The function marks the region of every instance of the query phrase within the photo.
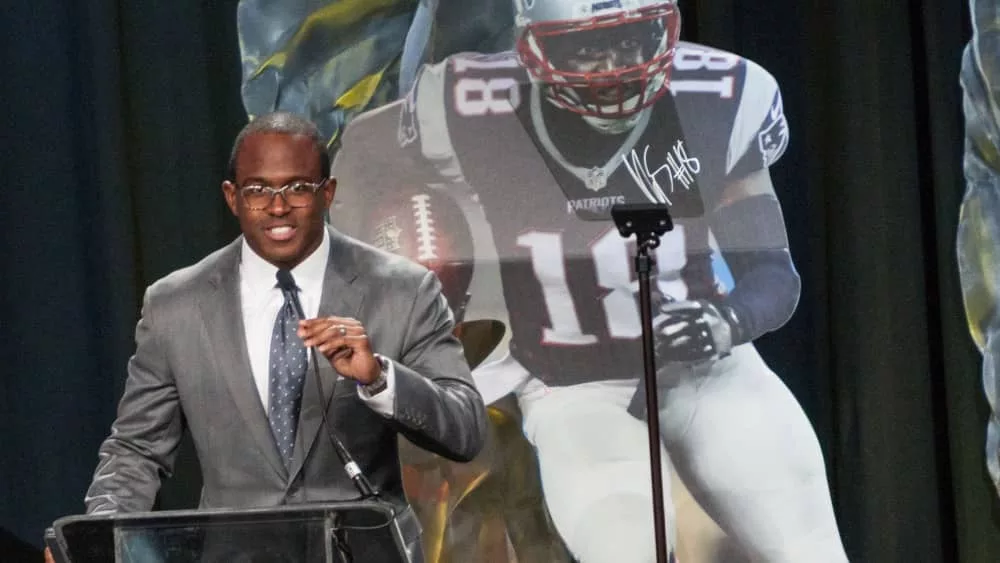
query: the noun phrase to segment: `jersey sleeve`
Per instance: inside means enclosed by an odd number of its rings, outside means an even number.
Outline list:
[[[446,87],[448,80],[448,63],[445,61],[437,64],[424,66],[419,73],[413,87],[405,98],[400,116],[398,138],[401,147],[408,148],[415,158],[419,158],[437,173],[437,181],[456,181],[462,177],[459,161],[452,143],[449,127]]]
[[[413,87],[404,98],[359,115],[345,129],[340,147],[332,163],[331,175],[338,182],[335,197],[330,209],[330,220],[348,235],[356,235],[363,228],[360,210],[365,209],[371,201],[380,201],[397,195],[423,189],[430,185],[451,185],[460,174],[447,129],[447,118],[441,93],[444,87],[436,68],[424,67],[419,73]]]
[[[452,147],[444,98],[445,78],[443,65],[424,66],[419,72],[413,86],[406,96],[396,101],[358,116],[345,129],[341,145],[333,163],[332,172],[342,190],[348,185],[376,186],[380,185],[425,184],[453,181],[461,176],[458,160]]]
[[[746,60],[746,74],[729,141],[726,165],[728,179],[737,179],[757,170],[769,167],[780,159],[789,144],[789,129],[778,84],[772,75],[754,62]]]

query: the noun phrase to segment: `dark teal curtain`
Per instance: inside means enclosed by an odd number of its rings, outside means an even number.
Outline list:
[[[142,289],[156,278],[203,255],[237,233],[218,194],[230,141],[245,120],[239,100],[239,61],[235,40],[235,2],[143,2],[30,0],[5,4],[1,92],[5,130],[0,161],[8,199],[0,217],[0,324],[3,333],[0,356],[0,526],[33,544],[40,544],[42,529],[58,516],[82,511],[82,496],[96,461],[96,447],[108,432],[122,384]]]

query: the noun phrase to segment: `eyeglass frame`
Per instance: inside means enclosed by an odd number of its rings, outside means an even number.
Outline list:
[[[294,209],[298,209],[309,207],[309,204],[300,206],[291,204],[285,195],[285,191],[294,186],[300,186],[305,185],[311,188],[311,196],[315,198],[316,194],[323,188],[330,178],[324,178],[317,183],[303,180],[294,180],[277,189],[271,187],[266,185],[254,183],[240,187],[236,187],[236,190],[247,206],[247,208],[253,211],[262,211],[268,209],[274,202],[275,198],[280,194],[285,204]],[[250,205],[244,193],[246,189],[252,187],[257,188],[261,188],[270,195],[268,202],[264,206],[260,207]]]

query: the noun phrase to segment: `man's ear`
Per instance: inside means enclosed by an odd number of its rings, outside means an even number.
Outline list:
[[[335,178],[329,177],[326,181],[323,188],[323,192],[325,203],[325,208],[328,210],[333,201],[337,186],[337,182]]]
[[[222,184],[222,190],[225,200],[233,215],[238,215],[237,210],[237,188],[231,181],[225,180]]]

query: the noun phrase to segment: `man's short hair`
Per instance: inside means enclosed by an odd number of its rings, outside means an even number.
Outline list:
[[[252,120],[240,131],[234,142],[228,163],[227,178],[235,183],[236,177],[236,161],[245,139],[252,134],[263,133],[269,133],[302,136],[309,138],[313,143],[320,156],[321,173],[326,177],[330,171],[330,157],[320,132],[316,125],[300,115],[288,112],[279,111],[262,115]]]

